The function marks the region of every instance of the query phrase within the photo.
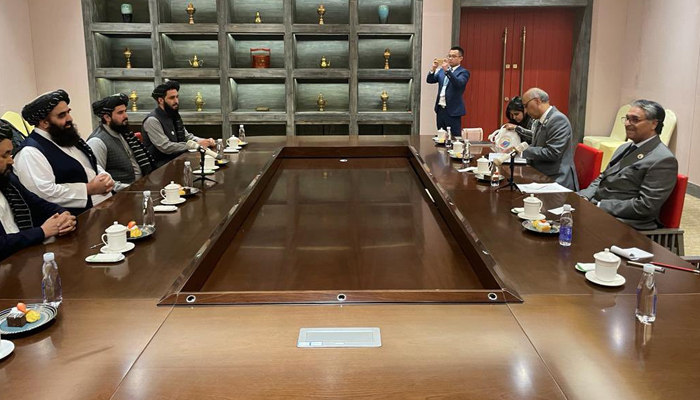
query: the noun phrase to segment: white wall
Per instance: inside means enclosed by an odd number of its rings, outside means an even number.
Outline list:
[[[30,11],[27,1],[9,0],[0,0],[0,39],[0,53],[4,57],[0,65],[0,117],[7,111],[21,112],[22,107],[34,98],[37,92],[31,30],[30,25]]]
[[[451,28],[452,22],[452,0],[424,0],[423,7],[422,47],[421,86],[420,125],[420,133],[426,135],[434,135],[436,131],[436,124],[434,107],[437,90],[437,85],[426,84],[425,79],[431,67],[433,58],[445,56],[452,45],[451,40],[452,32]]]

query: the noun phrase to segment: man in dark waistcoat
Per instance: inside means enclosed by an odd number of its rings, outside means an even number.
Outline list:
[[[60,89],[40,96],[24,107],[22,111],[23,118],[36,127],[22,144],[15,157],[15,169],[21,183],[30,191],[45,200],[63,207],[76,216],[110,197],[114,183],[110,175],[99,166],[91,149],[80,136],[70,114],[69,95]]]
[[[27,190],[12,171],[13,159],[12,154],[13,146],[12,141],[13,133],[9,126],[0,124],[0,261],[27,247],[40,244],[46,239],[54,236],[66,234],[75,230],[76,218],[63,208],[40,198]]]
[[[154,159],[156,169],[188,150],[186,143],[190,140],[195,141],[204,147],[215,147],[216,143],[213,139],[201,139],[187,131],[179,114],[179,83],[171,80],[156,87],[152,94],[158,105],[144,120],[142,132],[145,146],[147,151]]]
[[[89,137],[87,143],[91,148],[97,159],[97,163],[111,175],[115,182],[115,190],[120,190],[127,187],[135,181],[153,171],[152,159],[140,142],[129,129],[127,107],[129,99],[126,94],[118,93],[92,103],[93,113],[100,118],[101,123]]]

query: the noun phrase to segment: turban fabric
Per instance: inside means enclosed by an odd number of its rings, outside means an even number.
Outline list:
[[[117,106],[121,105],[128,106],[129,99],[127,95],[123,93],[117,93],[92,103],[93,112],[96,116],[101,117],[106,114],[112,115],[111,114]]]
[[[13,138],[13,134],[12,130],[9,125],[10,124],[6,124],[3,120],[0,120],[0,141],[7,139],[12,140]]]
[[[159,98],[164,98],[167,92],[174,89],[179,91],[181,85],[176,81],[171,80],[157,86],[152,93],[152,97],[157,100]]]
[[[62,88],[55,91],[46,93],[41,95],[31,102],[23,107],[22,112],[22,117],[32,125],[36,125],[41,121],[47,118],[53,109],[62,101],[66,102],[68,105],[70,101],[69,95]]]

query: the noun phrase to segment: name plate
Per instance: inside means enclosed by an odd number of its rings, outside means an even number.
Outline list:
[[[358,327],[356,328],[301,328],[299,334],[297,343],[297,347],[302,348],[354,348],[381,347],[381,337],[379,328],[374,328]]]

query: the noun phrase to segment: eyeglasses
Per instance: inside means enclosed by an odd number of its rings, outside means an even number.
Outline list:
[[[457,55],[449,55],[449,54],[445,57],[450,58],[458,58],[461,56]]]
[[[635,116],[624,116],[620,118],[622,119],[621,120],[624,125],[627,121],[628,122],[633,125],[635,125],[641,122],[647,120],[645,119],[641,119]]]
[[[531,101],[535,100],[538,98],[533,98],[524,103],[523,107],[525,108],[523,109],[526,109],[528,105]]]

